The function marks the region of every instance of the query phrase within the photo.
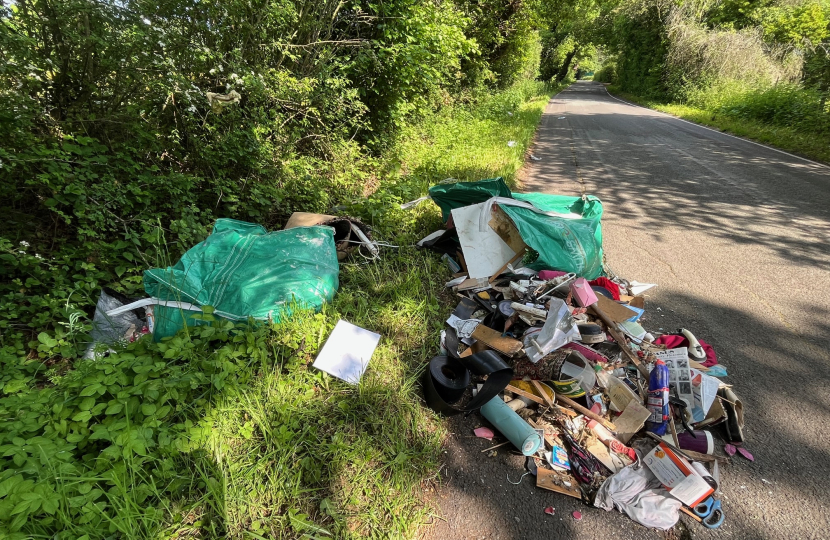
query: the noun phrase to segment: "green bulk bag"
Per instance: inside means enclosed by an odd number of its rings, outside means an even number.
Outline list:
[[[320,226],[295,228],[269,233],[260,225],[229,219],[219,219],[207,239],[188,250],[175,266],[144,271],[144,290],[152,297],[204,306],[213,306],[215,316],[235,321],[243,321],[249,318],[279,321],[297,309],[320,309],[324,303],[331,300],[339,285],[339,268],[332,228]],[[156,340],[173,335],[183,327],[204,324],[191,316],[201,313],[168,306],[157,305],[154,311],[154,336]]]
[[[539,193],[514,193],[513,198],[533,204],[537,208],[545,212],[553,212],[569,216],[558,218],[539,213],[529,209],[512,206],[505,204],[499,206],[512,220],[525,243],[539,254],[539,258],[527,266],[535,270],[552,269],[575,273],[590,280],[603,275],[603,261],[601,219],[603,210],[601,200],[594,196],[587,195],[583,198]]]
[[[511,191],[504,181],[502,177],[472,182],[460,182],[436,185],[429,188],[429,196],[441,209],[443,222],[447,221],[453,209],[483,202],[493,197],[512,197]]]

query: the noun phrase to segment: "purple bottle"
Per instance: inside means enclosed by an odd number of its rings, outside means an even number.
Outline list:
[[[659,436],[666,434],[669,417],[669,371],[663,360],[657,359],[650,374],[647,407],[651,414],[650,418],[646,423],[647,430]]]

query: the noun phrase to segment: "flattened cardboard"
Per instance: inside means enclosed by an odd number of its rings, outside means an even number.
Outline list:
[[[472,338],[482,342],[493,349],[509,356],[513,356],[519,353],[522,349],[523,345],[520,341],[510,338],[501,336],[501,333],[480,323],[472,334]]]
[[[637,315],[637,313],[618,303],[602,295],[597,295],[597,306],[613,321],[617,323],[624,322],[632,317]]]
[[[489,282],[487,278],[469,278],[462,282],[458,287],[458,291],[468,290],[481,288],[485,288],[489,287]]]
[[[538,468],[537,473],[537,479],[536,486],[545,489],[576,498],[581,500],[582,496],[577,483],[573,476],[564,472],[554,471],[543,468]],[[570,486],[566,485],[566,482],[570,484]]]
[[[585,449],[589,452],[608,468],[614,474],[626,466],[620,458],[610,452],[606,446],[600,441],[598,439],[594,439],[586,445]]]
[[[295,212],[290,217],[284,228],[285,230],[297,227],[314,226],[329,222],[337,218],[337,216],[302,212]]]
[[[511,249],[518,253],[521,252],[523,253],[527,246],[521,237],[519,232],[510,218],[495,204],[492,210],[492,217],[488,224]]]
[[[623,444],[627,444],[632,437],[644,426],[645,421],[649,418],[650,414],[649,410],[637,401],[632,399],[623,412],[615,421],[617,437]]]

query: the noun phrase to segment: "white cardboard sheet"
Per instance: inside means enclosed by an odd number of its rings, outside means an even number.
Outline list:
[[[365,371],[381,336],[375,333],[354,325],[341,319],[337,324],[318,355],[313,366],[350,384],[357,384]]]
[[[482,210],[487,202],[454,209],[452,211],[453,220],[457,230],[468,273],[470,278],[489,278],[508,263],[516,254],[489,225],[483,227],[479,227]]]

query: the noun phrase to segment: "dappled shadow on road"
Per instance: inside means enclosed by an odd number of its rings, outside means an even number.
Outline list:
[[[627,227],[648,230],[659,241],[661,229],[668,225],[704,232],[716,239],[773,250],[782,260],[799,265],[828,268],[827,247],[830,243],[830,169],[743,141],[706,131],[679,120],[642,108],[626,106],[613,101],[599,85],[578,85],[567,91],[567,99],[555,98],[543,120],[540,131],[545,133],[531,151],[543,161],[529,163],[523,188],[528,191],[547,191],[552,181],[567,180],[568,192],[578,194],[585,192],[600,196],[608,212]]]

